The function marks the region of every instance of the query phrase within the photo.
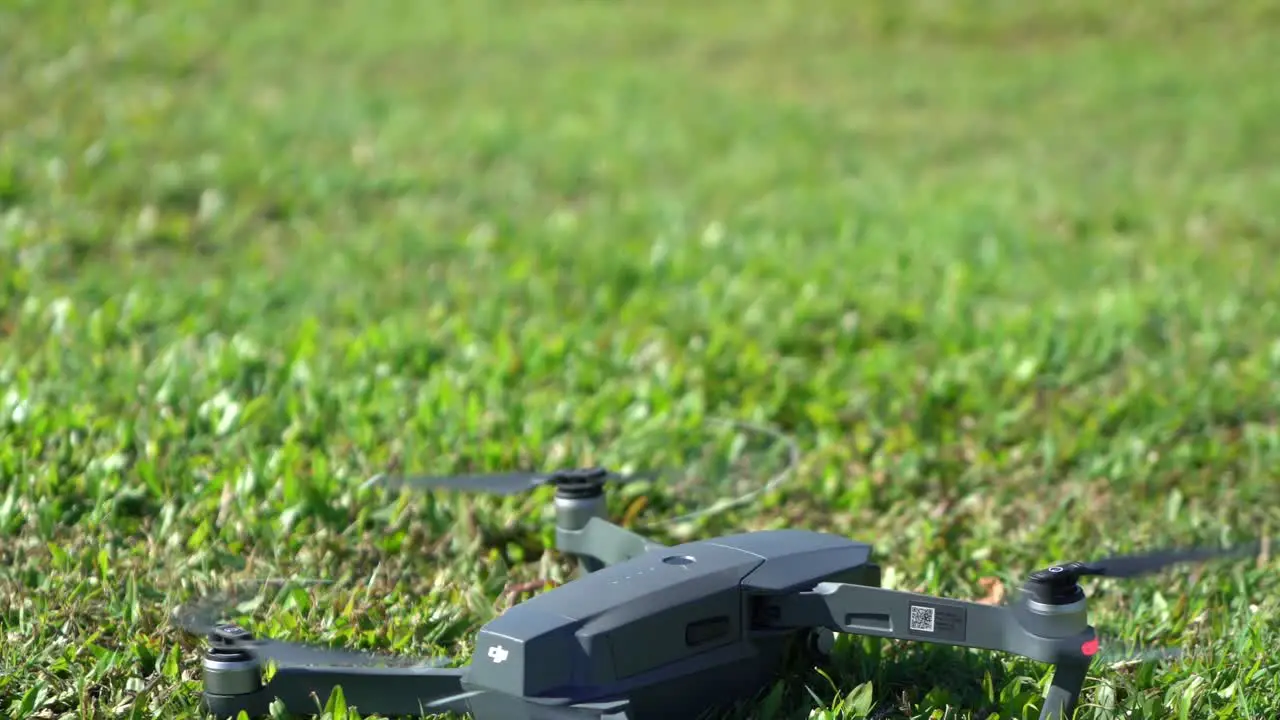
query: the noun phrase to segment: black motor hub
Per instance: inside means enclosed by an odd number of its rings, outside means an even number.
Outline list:
[[[1066,605],[1083,600],[1085,596],[1079,582],[1087,567],[1082,563],[1065,563],[1037,571],[1030,574],[1023,585],[1023,591],[1034,601],[1047,605]]]

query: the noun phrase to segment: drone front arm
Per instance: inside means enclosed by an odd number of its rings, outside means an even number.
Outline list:
[[[354,667],[279,667],[269,682],[261,683],[261,665],[256,661],[205,661],[205,703],[209,711],[218,718],[235,718],[243,711],[250,717],[269,716],[271,703],[280,701],[290,715],[312,715],[322,711],[335,687],[340,687],[347,705],[359,710],[362,715],[419,716],[432,712],[426,709],[429,704],[463,692],[461,682],[466,668],[430,669]]]
[[[811,591],[785,595],[760,597],[755,616],[760,629],[798,629],[822,627],[836,632],[903,640],[920,641],[1005,652],[1058,666],[1041,714],[1041,720],[1066,720],[1078,697],[1092,656],[1098,650],[1096,634],[1085,618],[1083,601],[1060,607],[1021,604],[1010,606],[992,606],[875,587],[841,583],[821,583]]]
[[[599,517],[591,517],[579,529],[571,529],[558,525],[556,532],[556,544],[559,551],[576,556],[583,562],[584,570],[589,572],[639,556],[663,545]]]
[[[824,627],[837,632],[907,640],[923,641],[1015,653],[1043,661],[1052,660],[1032,642],[1029,647],[1019,643],[1021,629],[1007,608],[945,599],[869,586],[839,583],[821,583],[813,591],[766,598],[762,610],[764,622],[771,626],[792,628]]]

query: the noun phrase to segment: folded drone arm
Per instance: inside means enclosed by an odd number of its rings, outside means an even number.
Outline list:
[[[1082,606],[1057,611],[1053,608],[1030,609],[1027,605],[993,606],[875,587],[840,583],[821,583],[809,592],[761,597],[756,611],[757,625],[762,629],[797,629],[823,627],[836,632],[993,650],[1017,655],[1058,666],[1040,720],[1068,718],[1078,696],[1093,654],[1097,649],[1096,633],[1087,623]]]
[[[581,528],[573,529],[558,526],[556,532],[557,550],[576,556],[584,561],[584,568],[590,571],[631,559],[663,545],[599,517],[591,517]]]
[[[307,715],[321,712],[336,686],[341,688],[346,704],[365,715],[404,716],[420,716],[429,712],[426,708],[429,704],[462,692],[463,668],[436,669],[396,668],[280,667],[268,683],[262,684],[258,676],[261,666],[255,662],[206,665],[205,702],[211,713],[218,718],[235,718],[243,711],[252,718],[269,715],[271,703],[281,702],[291,715]]]
[[[765,598],[760,614],[767,625],[787,628],[824,627],[837,632],[897,639],[922,641],[1009,652],[1051,662],[1035,642],[1024,643],[1020,626],[1006,607],[984,605],[874,587],[840,583],[821,583],[813,591]]]

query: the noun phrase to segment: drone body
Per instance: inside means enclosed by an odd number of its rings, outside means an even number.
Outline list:
[[[635,558],[607,567],[517,605],[478,631],[473,662],[462,682],[464,688],[520,697],[569,699],[572,703],[625,703],[631,720],[648,717],[694,717],[706,710],[749,696],[776,677],[792,640],[806,640],[808,629],[775,630],[759,627],[753,617],[765,595],[811,588],[825,581],[879,585],[879,568],[870,562],[871,546],[836,536],[792,529],[743,534],[651,550]]]
[[[583,572],[579,578],[511,608],[478,631],[471,665],[452,669],[370,667],[323,650],[255,638],[233,625],[197,631],[208,635],[213,646],[205,658],[205,704],[219,718],[266,715],[270,703],[279,699],[291,713],[316,713],[335,688],[341,687],[347,703],[366,715],[421,715],[445,711],[468,712],[477,720],[694,720],[713,710],[751,699],[779,678],[792,648],[821,649],[822,641],[840,633],[995,650],[1054,665],[1053,679],[1041,709],[1040,720],[1068,720],[1099,645],[1078,580],[1087,575],[1126,577],[1153,572],[1169,564],[1242,553],[1238,549],[1175,552],[1055,566],[1029,575],[1011,605],[993,606],[883,588],[871,546],[836,535],[798,530],[762,531],[666,546],[605,520],[605,471],[593,470],[545,476],[556,484],[556,549],[576,557]],[[488,484],[512,483],[522,490],[536,484],[521,476],[501,476]],[[266,659],[280,666],[265,684],[260,672]]]

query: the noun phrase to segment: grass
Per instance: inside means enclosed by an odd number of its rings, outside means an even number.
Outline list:
[[[1170,544],[1233,542],[1268,532],[1278,518],[1280,367],[1279,97],[1273,91],[1280,3],[1193,0],[951,3],[815,0],[520,3],[500,0],[118,3],[12,0],[0,19],[0,539],[0,711],[12,718],[197,717],[198,652],[166,623],[173,604],[204,592],[280,576],[342,581],[253,608],[257,628],[293,639],[467,658],[469,632],[501,610],[508,585],[566,575],[561,559],[547,552],[546,496],[500,499],[382,493],[359,484],[384,469],[437,472],[600,462],[648,467],[723,466],[746,436],[706,421],[718,417],[767,424],[794,437],[802,455],[793,479],[755,504],[684,528],[660,520],[729,491],[719,474],[682,496],[657,489],[644,506],[619,498],[612,509],[668,540],[784,525],[826,529],[875,543],[894,585],[969,599],[1048,562]],[[1280,709],[1275,569],[1238,563],[1092,587],[1095,622],[1127,640],[1186,649],[1181,659],[1132,667],[1095,666],[1081,718],[1276,718]],[[766,700],[760,718],[1032,718],[1048,668],[991,654],[845,639],[829,677],[800,666]],[[775,461],[761,458],[748,481],[761,483]]]

